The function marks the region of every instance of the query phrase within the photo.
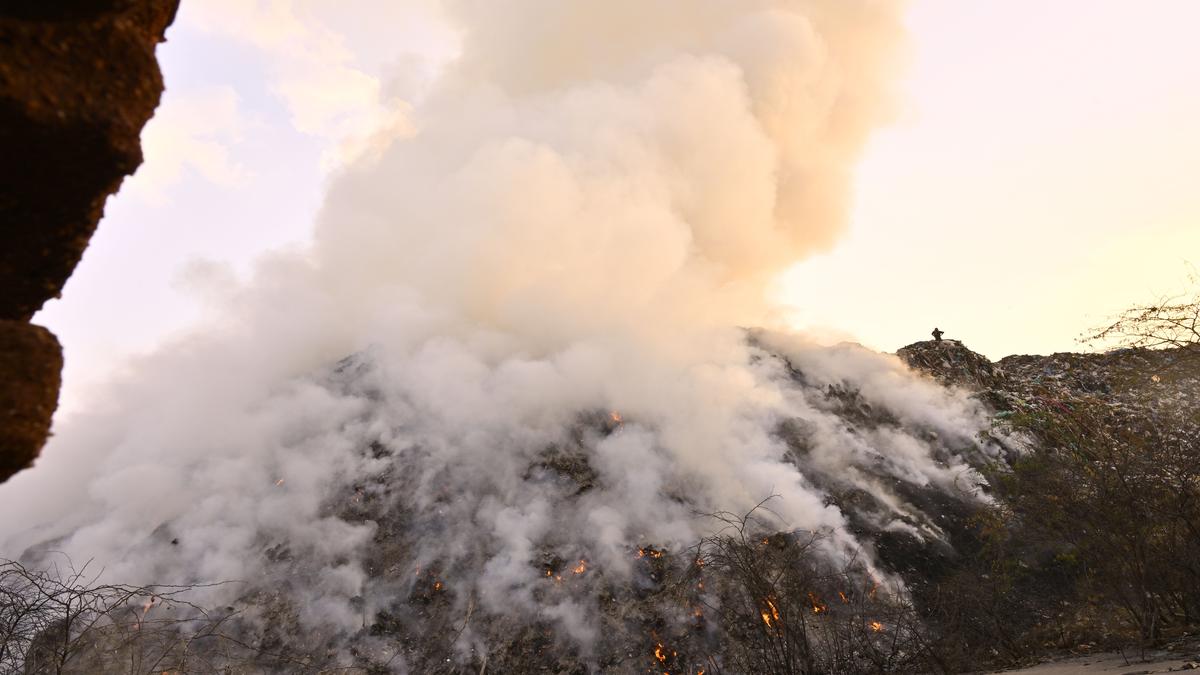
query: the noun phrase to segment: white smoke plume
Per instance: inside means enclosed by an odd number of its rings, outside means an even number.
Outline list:
[[[830,532],[829,554],[871,558],[826,492],[839,484],[869,491],[886,507],[869,514],[877,526],[936,540],[940,531],[877,477],[950,491],[972,489],[977,479],[954,451],[977,449],[978,408],[963,397],[912,377],[898,360],[852,347],[818,348],[793,335],[744,332],[769,316],[766,287],[785,266],[831,243],[845,224],[853,165],[871,130],[887,117],[901,34],[899,5],[879,0],[582,0],[575,2],[461,0],[448,8],[463,30],[463,52],[413,113],[414,134],[385,138],[333,182],[309,249],[264,260],[251,283],[227,294],[212,322],[147,357],[111,389],[105,406],[59,427],[40,464],[0,488],[0,555],[15,557],[52,549],[103,563],[110,577],[137,583],[274,579],[287,569],[303,624],[353,632],[411,581],[413,567],[430,570],[464,602],[478,596],[482,611],[554,618],[581,650],[597,639],[587,595],[549,600],[534,592],[545,573],[538,560],[546,549],[618,576],[630,572],[630,546],[684,547],[705,532],[696,511],[744,510],[775,493],[774,509],[789,527]],[[856,431],[826,393],[849,386],[891,422]],[[547,450],[585,459],[586,489],[548,469]],[[800,441],[780,436],[781,425],[792,422]]]

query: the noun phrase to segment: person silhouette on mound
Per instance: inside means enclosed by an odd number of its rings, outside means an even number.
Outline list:
[[[942,335],[945,333],[938,328],[936,326],[932,332],[932,336],[934,337],[935,342],[942,342]]]

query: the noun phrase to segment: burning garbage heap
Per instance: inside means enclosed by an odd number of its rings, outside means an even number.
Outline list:
[[[1049,537],[1013,481],[1030,481],[1026,457],[1041,467],[1070,440],[1036,426],[1019,426],[1029,444],[1018,448],[1002,431],[1039,412],[1061,429],[1094,402],[1115,416],[1102,419],[1088,449],[1101,451],[1109,433],[1137,421],[1165,448],[1188,439],[1184,407],[1197,370],[1166,351],[1009,358],[989,370],[962,345],[917,344],[902,355],[939,350],[919,363],[966,364],[1004,386],[946,399],[968,407],[1000,399],[1008,406],[985,408],[977,439],[956,433],[877,393],[871,378],[894,375],[884,356],[867,358],[880,370],[863,376],[861,347],[831,348],[856,359],[857,378],[842,377],[829,348],[798,348],[771,334],[748,334],[749,360],[797,397],[769,430],[786,462],[842,521],[840,527],[798,527],[788,522],[786,497],[766,495],[738,512],[727,512],[694,482],[668,480],[656,485],[655,507],[638,526],[604,530],[605,518],[616,518],[611,495],[632,500],[639,492],[619,492],[619,483],[639,477],[613,472],[611,453],[646,434],[653,423],[629,412],[601,407],[577,413],[555,441],[482,458],[483,473],[462,462],[441,461],[427,437],[384,434],[352,450],[366,470],[332,477],[317,518],[364,535],[350,555],[339,549],[329,558],[310,544],[264,529],[250,545],[257,575],[211,587],[88,587],[86,573],[65,584],[28,568],[4,567],[2,619],[12,628],[0,664],[16,672],[125,672],[136,663],[136,672],[401,672],[828,673],[954,671],[983,661],[1018,662],[1057,632],[1072,643],[1095,644],[1085,625],[1100,610],[1108,630],[1120,630],[1117,610],[1104,614],[1103,593],[1135,592],[1150,607],[1184,578],[1165,568],[1146,578],[1159,585],[1133,588],[1128,580],[1093,589],[1073,573],[1072,556],[1086,559],[1095,543],[1087,538]],[[351,392],[371,403],[354,414],[366,420],[385,407],[374,356],[364,352],[312,380],[330,391]],[[146,556],[187,550],[189,532],[167,522],[139,550]],[[1057,501],[1071,504],[1071,492],[1034,472],[1032,500],[1055,488]],[[901,452],[915,441],[932,461],[920,474]],[[1159,480],[1136,462],[1119,465],[1125,481]],[[1155,506],[1166,489],[1147,487],[1132,509]],[[301,479],[267,478],[267,491],[286,493]],[[1180,625],[1165,605],[1154,618],[1167,632]],[[1128,572],[1090,561],[1089,575]],[[663,456],[647,455],[636,461],[665,467]],[[839,461],[828,456],[832,428]],[[948,483],[929,471],[950,468]],[[1081,465],[1096,480],[1101,466]],[[1115,536],[1129,534],[1110,518]]]
[[[142,607],[141,615],[164,621],[154,643],[161,671],[202,672],[418,672],[806,673],[911,672],[929,664],[932,629],[919,618],[913,594],[934,584],[976,534],[971,520],[988,500],[984,479],[975,469],[1002,455],[1003,449],[928,411],[882,397],[868,378],[856,382],[828,364],[841,358],[765,333],[747,335],[749,362],[788,396],[766,432],[780,452],[778,481],[800,480],[804,491],[757,495],[747,509],[730,513],[662,450],[629,457],[644,475],[613,459],[617,452],[643,452],[654,422],[604,407],[579,413],[555,441],[514,452],[511,439],[487,439],[508,449],[483,457],[439,454],[438,438],[397,432],[362,444],[355,452],[363,471],[332,477],[318,519],[363,536],[351,552],[333,552],[265,530],[258,535],[254,577],[187,597],[191,605]],[[380,430],[374,415],[385,414],[374,356],[368,352],[348,359],[314,381],[368,402],[353,423]],[[877,377],[908,377],[894,361],[848,344],[835,350],[858,365],[864,358]],[[828,525],[798,527],[789,520],[789,501],[810,496]],[[144,549],[186,547],[188,534],[167,523]],[[974,415],[974,405],[931,384],[922,393]],[[188,622],[187,610],[201,602],[220,607],[207,622]],[[648,499],[653,511],[621,514],[621,501]],[[296,490],[298,481],[271,477],[269,491]],[[408,410],[401,426],[419,427],[422,419]],[[135,642],[137,627],[111,622]],[[94,668],[102,654],[78,660]]]

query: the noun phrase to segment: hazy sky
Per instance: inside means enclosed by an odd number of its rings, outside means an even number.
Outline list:
[[[1077,335],[1123,307],[1187,288],[1187,261],[1200,265],[1200,53],[1194,30],[1200,23],[1200,4],[1189,0],[1139,2],[1119,0],[926,0],[913,3],[909,18],[914,56],[904,88],[909,99],[896,124],[878,134],[860,166],[856,213],[849,233],[832,253],[795,268],[784,293],[796,306],[800,321],[846,331],[873,347],[890,350],[926,336],[934,325],[994,359],[1010,354],[1078,350]]]
[[[1200,53],[1194,42],[1200,3],[1187,0],[915,0],[911,6],[912,55],[895,123],[877,134],[859,168],[856,212],[848,231],[831,252],[798,265],[779,288],[795,322],[887,351],[925,337],[935,324],[987,356],[1075,349],[1074,336],[1126,305],[1182,289],[1189,261],[1200,263]],[[145,133],[146,163],[110,203],[93,243],[63,294],[36,318],[57,333],[67,349],[63,409],[79,409],[91,387],[125,360],[201,316],[206,291],[248,274],[253,259],[275,248],[305,242],[330,172],[369,145],[372,128],[406,124],[407,101],[419,99],[424,81],[454,52],[455,37],[438,19],[432,0],[403,3],[318,0],[186,0],[159,53],[169,91]]]

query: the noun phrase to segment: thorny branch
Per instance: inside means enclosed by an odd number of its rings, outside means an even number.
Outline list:
[[[1183,295],[1160,297],[1157,302],[1132,307],[1118,314],[1108,325],[1085,334],[1080,341],[1090,344],[1114,344],[1124,348],[1141,348],[1152,349],[1173,348],[1181,350],[1181,356],[1188,358],[1200,357],[1200,290],[1193,296]],[[1192,284],[1200,284],[1200,276],[1193,272],[1191,279]]]
[[[186,599],[190,593],[231,583],[184,585],[159,584],[144,586],[99,583],[103,570],[90,574],[91,561],[76,569],[68,558],[62,567],[56,560],[47,570],[34,570],[17,561],[0,559],[0,673],[22,673],[29,675],[103,672],[124,673],[213,671],[193,647],[201,642],[226,644],[258,659],[264,654],[230,637],[222,629],[238,615],[235,611],[214,613]]]

